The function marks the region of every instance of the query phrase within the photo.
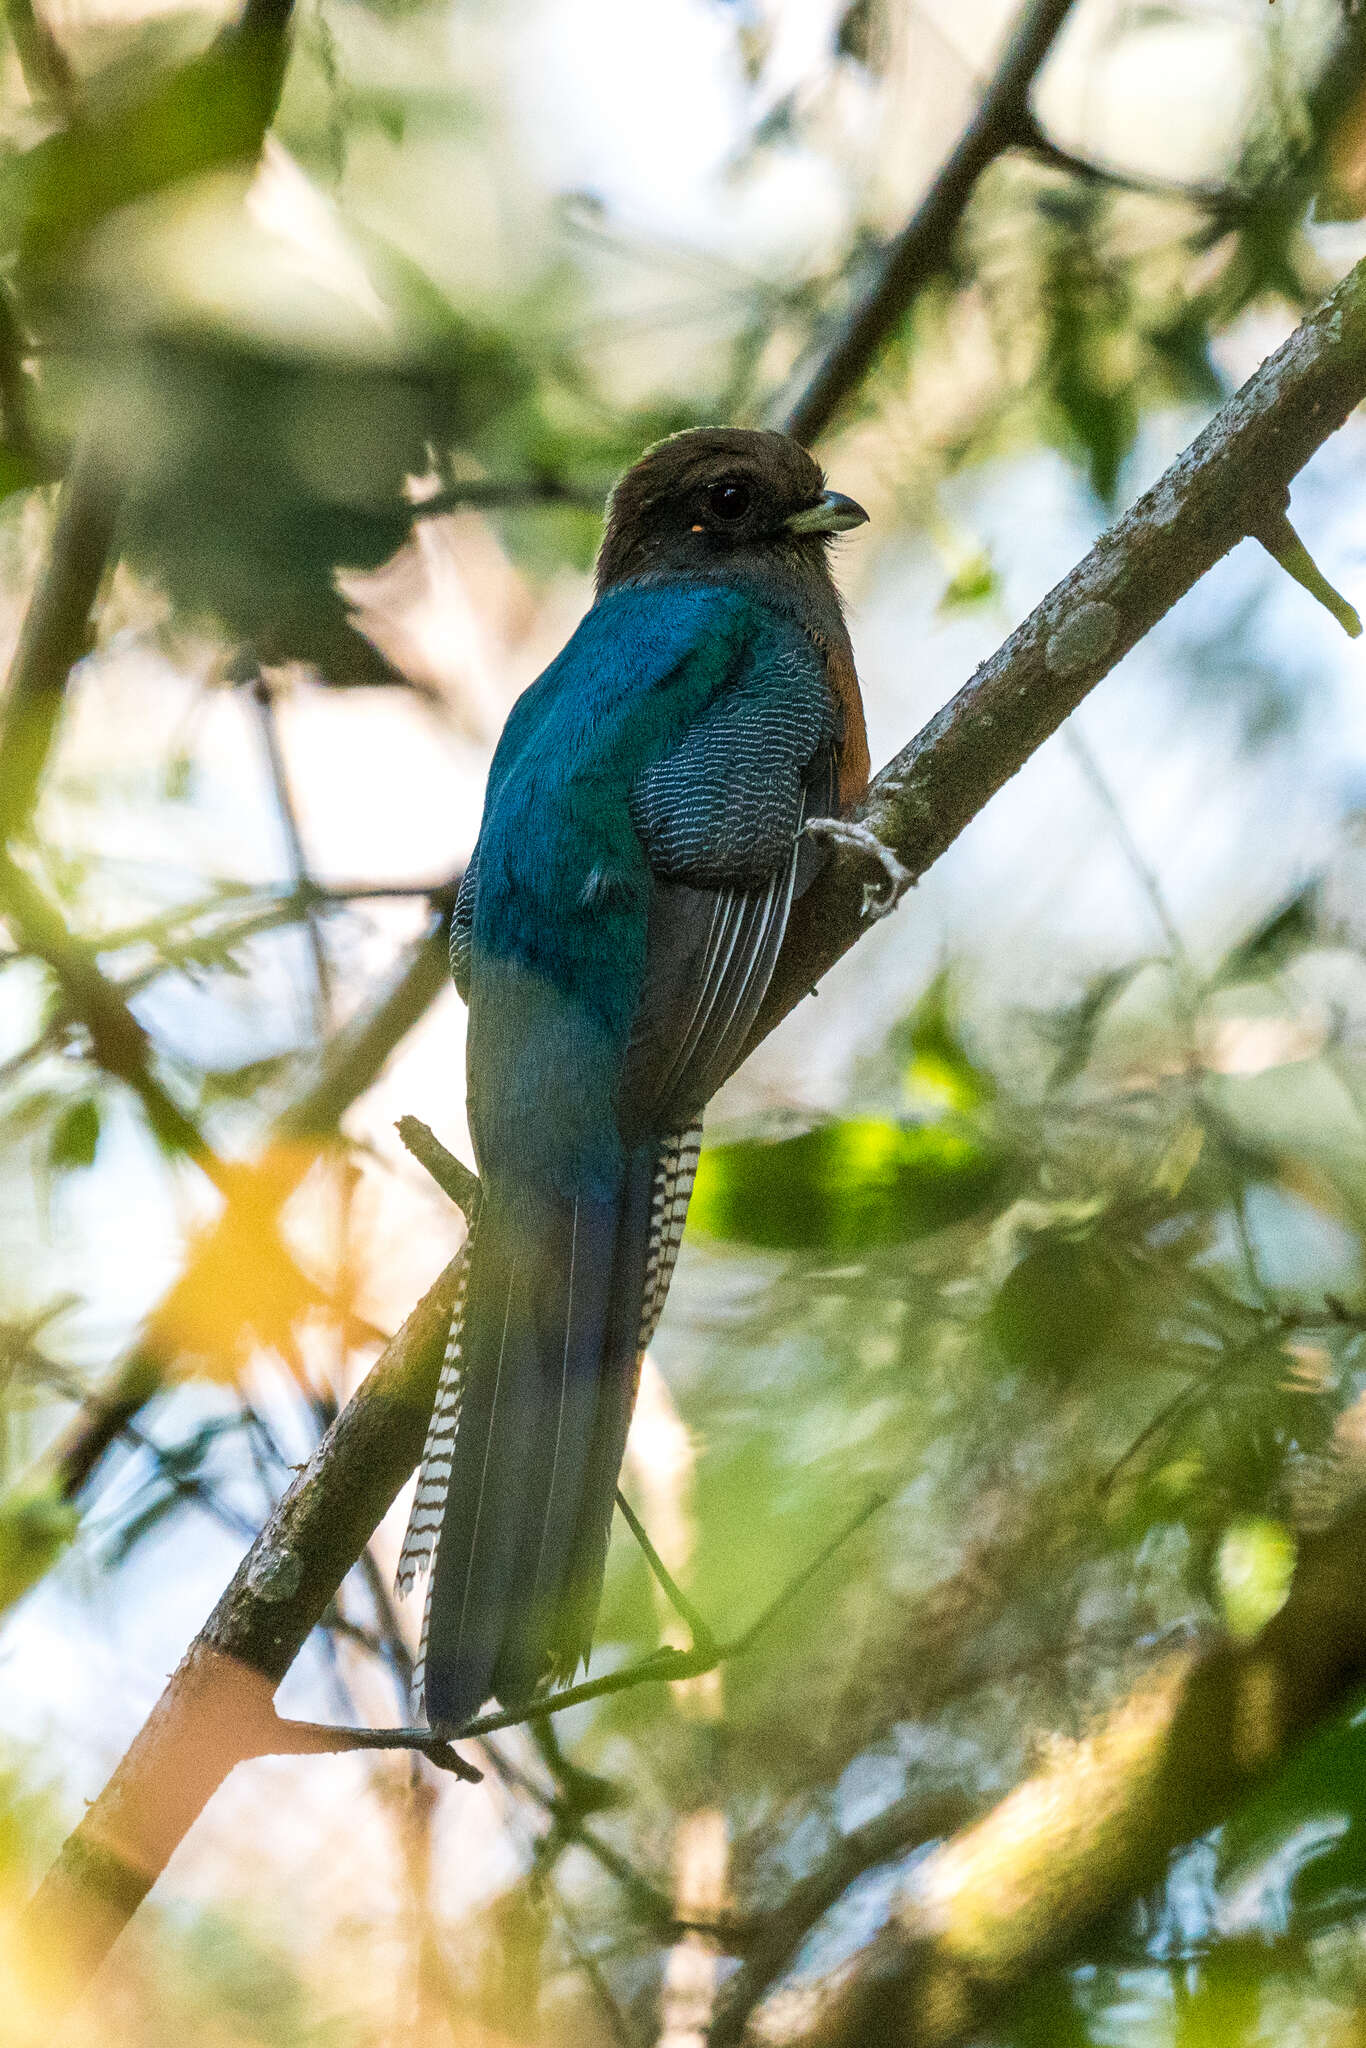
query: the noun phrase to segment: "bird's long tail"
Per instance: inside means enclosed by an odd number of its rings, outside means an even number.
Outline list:
[[[471,1243],[397,1580],[403,1593],[431,1556],[419,1682],[432,1726],[459,1728],[491,1695],[520,1704],[547,1678],[567,1677],[587,1655],[600,1594],[617,1481],[644,1351],[660,1314],[681,1237],[701,1137],[697,1127],[632,1155],[612,1201],[544,1199],[514,1207],[486,1198]]]

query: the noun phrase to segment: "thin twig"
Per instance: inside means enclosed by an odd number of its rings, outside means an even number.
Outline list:
[[[299,1722],[282,1717],[278,1721],[278,1746],[263,1747],[251,1753],[256,1755],[341,1753],[361,1750],[379,1752],[407,1750],[422,1756],[436,1767],[472,1784],[482,1782],[483,1772],[458,1754],[447,1740],[427,1729],[418,1727],[370,1728],[340,1728],[318,1723]]]
[[[1111,831],[1134,878],[1138,882],[1166,942],[1173,966],[1186,982],[1191,1003],[1197,999],[1198,978],[1192,959],[1156,874],[1138,846],[1115,792],[1076,720],[1069,721],[1062,735],[1091,793],[1103,811]]]
[[[873,1495],[856,1514],[779,1593],[739,1637],[728,1646],[725,1652],[727,1656],[743,1655],[797,1597],[834,1556],[887,1502],[887,1496]]]
[[[314,1026],[317,1037],[324,1037],[330,1023],[332,1003],[332,976],[321,927],[315,912],[314,887],[276,716],[274,691],[259,673],[250,687],[264,744],[274,801],[288,855],[294,897],[301,905],[312,960],[314,981]]]
[[[461,1729],[447,1732],[466,1740],[548,1717],[572,1707],[640,1685],[675,1681],[701,1675],[747,1653],[765,1630],[885,1502],[884,1496],[874,1496],[856,1516],[808,1562],[739,1636],[722,1642],[703,1621],[702,1640],[686,1651],[665,1646],[642,1659],[601,1678],[562,1689],[521,1708],[505,1710],[476,1719]]]
[[[481,1193],[479,1178],[440,1142],[427,1125],[414,1116],[406,1115],[398,1119],[395,1127],[402,1142],[472,1225],[477,1216]]]
[[[1257,202],[1252,195],[1221,184],[1165,178],[1157,175],[1132,171],[1075,153],[1061,146],[1047,135],[1030,111],[1023,117],[1017,143],[1037,161],[1089,184],[1150,197],[1181,200],[1230,224],[1251,212]]]
[[[675,1929],[671,1899],[635,1869],[627,1859],[588,1827],[583,1814],[571,1799],[544,1791],[491,1741],[481,1743],[481,1751],[496,1774],[539,1806],[552,1821],[554,1834],[582,1849],[622,1888],[636,1917],[661,1936],[668,1937]]]
[[[750,2015],[796,1953],[811,1930],[858,1878],[870,1870],[954,1832],[970,1819],[973,1808],[964,1793],[951,1791],[937,1794],[913,1793],[837,1840],[828,1853],[768,1912],[752,1915],[744,1962],[723,1988],[708,2035],[709,2048],[734,2048],[742,2039]]]
[[[412,507],[413,519],[423,520],[466,509],[487,510],[566,505],[600,515],[610,487],[610,479],[599,487],[575,484],[551,475],[521,479],[472,479],[443,487],[433,494],[415,501]]]
[[[1199,1039],[1200,1010],[1206,990],[1156,874],[1135,841],[1119,799],[1075,720],[1064,731],[1074,758],[1107,819],[1109,826],[1166,942],[1173,989],[1173,1011],[1184,1040],[1182,1080],[1193,1111],[1212,1138],[1247,1285],[1254,1298],[1266,1308],[1270,1303],[1247,1217],[1244,1189],[1238,1174],[1227,1123],[1206,1084]]]
[[[690,1631],[694,1649],[716,1649],[716,1642],[712,1632],[701,1613],[683,1592],[664,1563],[643,1525],[619,1488],[616,1492],[616,1505],[629,1527],[663,1593]]]
[[[138,1095],[159,1141],[192,1160],[225,1197],[233,1192],[234,1170],[217,1155],[197,1122],[172,1096],[153,1071],[153,1048],[147,1032],[133,1015],[120,989],[101,972],[92,949],[70,931],[58,909],[9,855],[0,850],[0,913],[11,925],[26,950],[46,962],[60,982],[69,1012],[87,1026],[94,1058],[105,1072],[125,1083]]]

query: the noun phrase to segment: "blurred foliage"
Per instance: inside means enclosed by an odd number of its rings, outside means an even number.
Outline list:
[[[520,19],[438,0],[327,0],[284,28],[279,12],[64,10],[59,41],[17,0],[0,103],[0,587],[15,629],[74,449],[97,446],[119,492],[118,569],[105,580],[73,698],[82,716],[126,661],[174,669],[188,709],[135,755],[55,752],[35,822],[16,850],[68,926],[59,946],[0,919],[0,1609],[39,1584],[82,1656],[116,1658],[91,1617],[153,1614],[212,1532],[238,1549],[288,1482],[367,1356],[394,1240],[449,1221],[409,1223],[365,1144],[291,1114],[401,927],[308,873],[308,801],[334,772],[328,751],[271,765],[275,834],[262,857],[231,769],[257,666],[303,664],[324,687],[398,681],[414,637],[386,631],[457,587],[441,704],[485,740],[504,684],[565,621],[557,593],[591,562],[603,490],[649,439],[702,419],[767,417],[836,325],[924,180],[902,145],[908,124],[939,118],[938,31],[890,0],[832,8],[819,65],[796,86],[780,9],[716,9],[749,129],[716,183],[716,212],[765,215],[767,178],[797,171],[801,234],[754,260],[652,234],[593,191],[546,199],[512,110]],[[1080,955],[1034,1012],[999,1017],[969,966],[941,967],[827,1115],[725,1127],[703,1155],[679,1284],[658,1341],[678,1410],[664,1451],[625,1482],[682,1581],[721,1634],[748,1626],[875,1497],[886,1501],[715,1681],[625,1691],[488,1751],[489,1808],[390,1759],[344,1780],[299,1898],[272,1894],[261,1827],[239,1819],[237,1907],[153,1901],[114,1966],[92,2041],[260,2048],[454,2040],[584,2047],[660,2038],[662,2010],[700,1951],[669,1960],[693,1840],[727,1845],[708,1914],[764,1915],[869,1819],[914,1793],[982,1810],[1030,1768],[1042,1733],[1083,1729],[1172,1641],[1253,1634],[1281,1601],[1300,1537],[1366,1482],[1366,981],[1346,828],[1323,865],[1200,957]],[[1196,177],[1040,127],[1000,155],[866,387],[850,393],[832,469],[937,548],[947,633],[1013,592],[1013,535],[982,541],[943,506],[966,471],[1048,447],[1073,466],[1099,512],[1126,499],[1145,431],[1205,416],[1258,319],[1279,327],[1330,280],[1329,228],[1366,208],[1366,15],[1314,0],[1222,12],[1243,40],[1227,148]],[[1362,1715],[1347,1714],[1111,1926],[1080,1966],[1043,1975],[991,2037],[1038,2048],[1360,2043],[1366,2006]],[[1252,599],[1178,624],[1166,646],[1184,691],[1265,756],[1292,734],[1313,695]],[[301,1678],[339,1716],[406,1712],[412,1650],[377,1563],[361,1561]],[[0,1938],[75,1803],[39,1746],[0,1785]],[[147,1029],[150,1081],[214,1146],[215,1194],[152,1104],[103,1067],[79,991],[96,974]],[[867,1940],[915,1843],[880,1849],[802,1936],[800,1976]],[[615,1542],[594,1670],[655,1648],[667,1618],[640,1553]],[[1105,28],[1116,72],[1143,67],[1209,25],[1203,8],[1132,9]],[[158,1272],[79,1271],[74,1303],[51,1280],[110,1216],[144,1226]],[[106,1438],[79,1487],[56,1481],[45,1455],[76,1424]],[[358,572],[403,586],[391,600],[357,596]]]

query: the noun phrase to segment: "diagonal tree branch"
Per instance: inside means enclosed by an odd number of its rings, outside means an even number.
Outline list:
[[[28,93],[36,105],[56,112],[69,121],[79,107],[80,86],[72,65],[45,18],[38,10],[34,0],[6,0],[5,14]]]
[[[978,107],[905,227],[882,251],[872,279],[823,350],[781,423],[784,431],[807,444],[821,437],[845,402],[861,385],[921,289],[950,265],[956,232],[982,174],[1004,153],[1037,137],[1028,112],[1031,89],[1071,10],[1073,0],[1033,0],[1020,19]]]
[[[251,1731],[309,1631],[316,1625],[421,1448],[451,1315],[460,1260],[455,1259],[423,1298],[366,1379],[364,1399],[348,1403],[275,1510],[142,1731],[68,1843],[34,1900],[30,1930],[39,1969],[54,1971],[58,1993],[94,1967],[225,1775],[243,1756],[262,1752]],[[243,1700],[253,1705],[243,1732]]]
[[[874,785],[863,817],[917,872],[927,866],[1129,647],[1244,534],[1268,499],[1282,501],[1290,479],[1366,395],[1366,270],[1363,263],[1223,409],[1145,498],[1111,529]],[[243,1664],[273,1684],[283,1675],[416,1462],[434,1389],[456,1275],[454,1263],[419,1305],[269,1520],[127,1756],[66,1845],[34,1904],[35,1927],[67,1960],[71,1989],[102,1956],[235,1756],[219,1725],[231,1667]],[[1349,1548],[1319,1547],[1280,1638],[1287,1638],[1286,1671],[1303,1654],[1307,1675],[1290,1727],[1305,1727],[1337,1697],[1352,1657],[1366,1657],[1357,1581],[1362,1530],[1351,1524]],[[864,929],[859,851],[841,849],[780,966],[780,984],[755,1037],[763,1035]],[[211,1781],[185,1793],[174,1773],[193,1729],[202,1733]],[[1350,1563],[1352,1618],[1349,1628],[1328,1598],[1342,1583],[1343,1554]],[[1318,1644],[1305,1612],[1317,1616]]]

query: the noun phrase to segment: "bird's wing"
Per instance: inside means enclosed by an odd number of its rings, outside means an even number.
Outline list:
[[[794,895],[805,878],[800,834],[806,819],[832,810],[838,770],[838,721],[820,653],[803,634],[779,625],[758,641],[742,675],[721,694],[676,747],[636,780],[631,813],[654,874],[644,980],[623,1080],[619,1114],[624,1136],[684,1128],[726,1078],[739,1057],[774,970]]]

